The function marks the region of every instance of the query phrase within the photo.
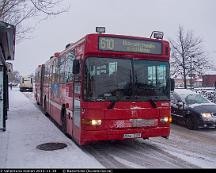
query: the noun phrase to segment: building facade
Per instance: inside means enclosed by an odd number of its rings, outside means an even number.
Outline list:
[[[203,82],[203,87],[215,87],[216,83],[216,73],[214,74],[207,74],[202,76]]]

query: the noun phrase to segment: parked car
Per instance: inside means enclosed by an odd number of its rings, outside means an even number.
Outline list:
[[[171,113],[173,120],[173,122],[176,122],[182,124],[182,123],[186,125],[186,127],[192,130],[198,129],[199,128],[216,127],[216,105],[200,94],[190,90],[186,89],[175,89],[171,94]]]

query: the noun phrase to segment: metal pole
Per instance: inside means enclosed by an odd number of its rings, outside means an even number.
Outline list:
[[[4,62],[2,62],[4,57],[2,51],[1,46],[0,49],[0,130],[1,130],[5,131],[6,129],[6,119],[5,104],[5,87],[4,82],[5,84],[4,77],[5,73],[4,72],[5,67]]]
[[[190,61],[190,87],[192,87],[192,55],[190,58],[191,63]]]

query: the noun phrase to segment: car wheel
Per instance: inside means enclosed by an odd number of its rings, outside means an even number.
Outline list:
[[[190,115],[186,117],[185,123],[187,128],[191,130],[196,130],[197,128],[197,122],[195,118],[192,116]]]

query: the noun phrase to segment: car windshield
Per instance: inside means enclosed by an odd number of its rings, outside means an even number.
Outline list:
[[[85,85],[84,94],[85,100],[92,101],[133,101],[131,100],[142,101],[151,99],[154,100],[169,100],[170,96],[169,71],[169,64],[170,63],[166,62],[143,60],[121,58],[110,58],[94,57],[90,57],[86,60],[85,69]]]
[[[199,104],[206,103],[210,103],[210,101],[199,94],[189,94],[185,99],[186,104],[190,105],[193,104]]]

